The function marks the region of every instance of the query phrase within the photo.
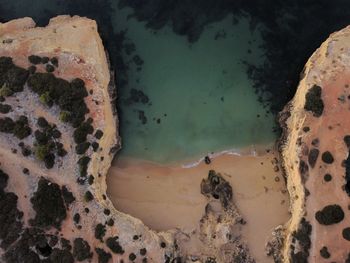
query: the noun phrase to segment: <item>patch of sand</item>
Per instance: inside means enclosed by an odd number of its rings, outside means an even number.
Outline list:
[[[247,222],[242,231],[243,238],[247,240],[250,249],[257,262],[272,262],[272,258],[265,257],[264,246],[272,231],[277,225],[284,224],[289,218],[288,208],[289,204],[284,182],[281,173],[274,171],[276,153],[272,151],[268,153],[261,153],[256,156],[240,156],[229,154],[224,154],[213,159],[211,164],[207,165],[203,162],[194,167],[184,168],[180,165],[165,166],[145,161],[122,157],[117,158],[110,169],[107,179],[107,193],[117,209],[141,219],[148,226],[159,231],[174,228],[180,228],[187,232],[196,228],[200,219],[204,214],[207,200],[200,192],[200,181],[207,176],[209,170],[213,169],[223,175],[226,180],[230,182],[233,188],[234,201],[243,217]]]

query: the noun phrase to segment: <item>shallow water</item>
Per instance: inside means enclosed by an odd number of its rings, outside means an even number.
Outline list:
[[[126,8],[118,9],[118,1],[106,2],[111,4],[111,8],[102,23],[110,23],[115,34],[125,30],[126,44],[134,44],[135,50],[129,50],[130,54],[126,54],[126,48],[121,54],[123,62],[128,66],[128,70],[116,74],[124,74],[128,81],[127,85],[118,85],[120,124],[120,130],[123,140],[120,155],[163,163],[168,163],[200,156],[213,152],[269,142],[275,140],[275,134],[271,131],[274,124],[272,115],[267,113],[259,102],[246,73],[246,66],[242,61],[247,61],[257,65],[263,61],[263,52],[258,46],[262,43],[258,28],[253,32],[249,26],[248,19],[244,18],[235,22],[231,16],[227,16],[224,20],[208,25],[197,42],[190,44],[185,37],[177,35],[168,27],[155,31],[146,28],[144,23],[129,17],[131,9]],[[90,15],[103,10],[99,9],[102,4],[86,6],[69,4],[63,1],[22,0],[14,1],[5,0],[0,6],[12,12],[12,17],[32,16],[41,22],[51,16],[67,13],[71,9],[74,14]],[[140,90],[149,98],[146,103],[128,101],[132,89]],[[110,55],[116,60],[120,59],[118,51]],[[144,113],[144,125],[138,117]],[[139,58],[140,65],[136,65],[134,57]],[[121,41],[112,37],[106,41]],[[99,26],[105,30],[105,24]]]
[[[127,20],[128,30],[126,36],[136,44],[137,54],[145,61],[141,71],[137,71],[137,66],[130,62],[129,79],[129,85],[118,92],[121,102],[122,117],[121,134],[123,139],[121,155],[165,163],[189,158],[210,152],[242,147],[249,145],[270,142],[275,139],[275,135],[272,131],[273,119],[260,104],[246,73],[246,67],[241,61],[260,63],[262,55],[260,48],[261,40],[257,29],[253,35],[250,31],[248,21],[243,19],[233,26],[233,20],[230,16],[220,22],[211,24],[204,32],[198,41],[190,45],[184,37],[174,34],[169,27],[156,32],[146,29],[143,24],[133,19]],[[131,88],[141,89],[149,98],[150,102],[145,104],[126,105],[125,101],[129,96]],[[147,121],[145,125],[137,118],[140,110],[144,111]],[[122,16],[114,16],[115,24],[121,26],[124,21]]]

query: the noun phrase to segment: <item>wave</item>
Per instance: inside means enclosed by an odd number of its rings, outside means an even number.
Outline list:
[[[192,162],[186,163],[181,165],[182,168],[192,168],[197,166],[202,162],[205,160],[206,156],[210,158],[211,159],[215,159],[215,158],[225,154],[239,156],[252,156],[254,157],[259,155],[257,148],[255,145],[249,146],[251,147],[240,149],[236,149],[224,150],[219,152],[213,153],[209,153],[203,157],[200,158]]]

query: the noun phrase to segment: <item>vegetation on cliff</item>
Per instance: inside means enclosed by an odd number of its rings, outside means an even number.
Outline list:
[[[33,196],[30,200],[32,204],[33,208],[36,213],[35,218],[30,220],[31,225],[46,228],[52,226],[59,229],[62,222],[67,216],[66,209],[62,195],[62,192],[58,184],[52,182],[42,177],[39,181],[37,189]]]
[[[321,97],[322,93],[322,88],[319,86],[315,85],[309,89],[305,96],[305,104],[304,109],[307,111],[311,111],[315,117],[320,117],[322,114],[324,109],[324,105],[323,101]]]

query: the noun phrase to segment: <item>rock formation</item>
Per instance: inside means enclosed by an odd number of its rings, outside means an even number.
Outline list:
[[[239,227],[244,221],[233,204],[232,188],[224,179],[212,172],[210,176],[216,186],[206,181],[207,187],[208,206],[196,232],[189,235],[177,230],[157,233],[149,229],[139,220],[116,210],[106,195],[106,174],[114,155],[120,146],[117,128],[118,124],[114,105],[115,93],[113,74],[108,67],[108,61],[94,21],[86,18],[65,16],[52,18],[46,27],[37,27],[31,18],[18,19],[0,25],[0,256],[1,262],[99,262],[103,263],[112,262],[195,262],[254,262],[239,234]]]
[[[291,262],[350,262],[350,241],[349,205],[350,167],[349,163],[350,131],[350,123],[347,119],[350,113],[350,26],[338,32],[333,33],[309,59],[302,73],[300,83],[294,98],[285,108],[280,117],[281,124],[284,129],[284,134],[281,141],[281,154],[291,200],[291,207],[292,217],[286,228],[285,242],[280,257],[276,257],[276,261]]]

